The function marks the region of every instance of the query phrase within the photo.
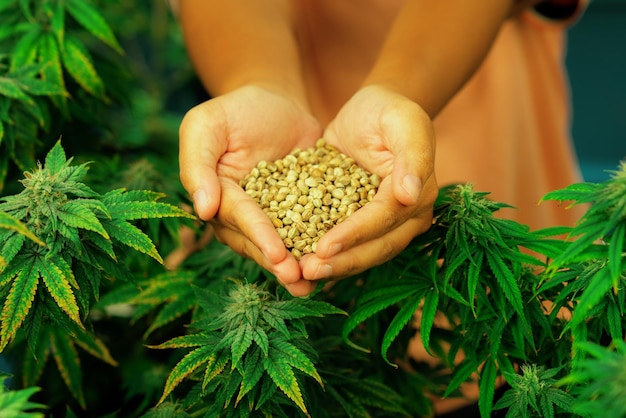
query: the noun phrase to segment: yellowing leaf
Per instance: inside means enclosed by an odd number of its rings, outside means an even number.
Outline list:
[[[22,35],[16,43],[10,53],[11,61],[9,73],[12,73],[18,69],[33,63],[37,53],[36,42],[41,33],[41,26],[37,25],[31,25],[31,29],[27,33]]]
[[[75,297],[69,284],[68,279],[65,275],[63,270],[50,259],[43,259],[39,258],[36,262],[37,268],[48,290],[58,305],[69,317],[73,321],[82,328],[83,327]]]
[[[148,236],[143,233],[140,229],[124,221],[118,220],[114,220],[105,223],[107,230],[112,237],[123,244],[132,248],[142,253],[149,255],[160,263],[164,263],[156,248]]]
[[[0,77],[0,96],[6,96],[10,98],[20,100],[25,102],[29,104],[33,103],[29,96],[24,92],[15,79],[10,78],[6,77]]]
[[[79,41],[72,37],[66,36],[61,53],[62,61],[64,66],[67,71],[82,88],[89,93],[94,96],[101,99],[105,99],[105,91],[104,84],[100,77],[97,73],[93,64],[92,59],[89,53]]]
[[[213,347],[205,346],[196,349],[190,352],[179,361],[173,369],[167,379],[163,394],[157,404],[161,404],[165,399],[175,388],[180,382],[190,375],[201,365],[209,360]]]
[[[39,275],[34,260],[29,258],[30,263],[22,266],[13,283],[4,304],[0,318],[2,322],[0,329],[0,350],[1,352],[14,337],[29,312],[33,302],[37,288],[39,279]]]
[[[170,217],[181,217],[195,219],[193,215],[176,206],[165,203],[149,201],[132,201],[130,202],[125,202],[110,204],[107,207],[112,218],[115,218],[127,220],[146,219]]]
[[[209,357],[205,372],[202,387],[204,391],[205,387],[216,377],[221,374],[225,367],[228,362],[228,357],[222,352],[214,353]]]
[[[46,31],[39,39],[38,45],[39,55],[39,60],[45,64],[41,71],[41,75],[42,79],[48,82],[59,86],[66,93],[60,53],[57,41],[52,33]],[[51,96],[50,99],[60,110],[65,117],[69,117],[69,111],[67,105],[67,94],[60,94],[62,95]]]
[[[284,359],[288,364],[315,379],[319,384],[323,386],[322,380],[317,371],[313,363],[302,351],[292,344],[281,337],[279,337],[271,340],[270,350],[272,351],[274,356],[279,356]]]
[[[117,41],[113,32],[103,17],[98,12],[98,11],[85,0],[68,0],[64,3],[71,16],[94,36],[107,44],[119,53],[122,54],[123,50]]]
[[[27,226],[11,215],[4,212],[0,212],[0,228],[3,228],[13,230],[20,234],[25,236],[40,245],[45,246],[45,243],[38,238],[29,230]]]
[[[113,358],[108,349],[102,341],[83,328],[79,327],[72,327],[74,337],[73,341],[84,350],[93,356],[113,366],[117,366],[118,364]]]
[[[272,350],[270,350],[269,356],[264,359],[264,368],[275,384],[282,392],[298,406],[303,413],[308,414],[301,391],[294,373],[289,363],[282,357],[273,356]]]
[[[55,328],[51,332],[51,343],[53,355],[60,373],[63,379],[73,396],[79,403],[84,410],[87,407],[82,389],[82,376],[78,354],[72,342],[72,337],[63,331]]]

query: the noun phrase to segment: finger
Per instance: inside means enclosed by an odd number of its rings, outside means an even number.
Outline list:
[[[392,177],[394,196],[399,202],[407,206],[414,205],[418,202],[424,184],[428,181],[434,170],[434,154],[435,144],[432,124],[427,114],[416,104],[412,102],[406,102],[402,108],[388,121],[384,123],[382,129],[390,150],[394,156]]]
[[[308,294],[305,290],[312,286],[302,284],[300,267],[298,263],[292,255],[288,254],[279,262],[271,262],[254,242],[240,232],[227,227],[217,222],[213,222],[216,233],[221,243],[230,247],[238,254],[244,257],[252,259],[265,269],[273,274],[281,285],[285,286],[294,296],[302,296]]]
[[[379,238],[406,221],[408,217],[412,215],[411,209],[396,201],[391,190],[391,178],[383,180],[373,201],[356,211],[342,222],[331,229],[318,241],[316,252],[319,257],[328,258],[338,253],[359,245],[365,242]]]
[[[428,229],[430,222],[424,219],[412,218],[398,228],[392,230],[386,234],[375,240],[368,241],[360,245],[351,248],[327,259],[319,257],[316,253],[302,258],[300,265],[302,270],[303,279],[313,281],[325,279],[339,279],[358,274],[373,267],[384,263],[392,259],[408,246],[414,236]]]
[[[183,185],[193,200],[195,211],[201,219],[208,220],[214,217],[219,207],[221,193],[220,184],[217,174],[217,163],[226,150],[227,132],[221,109],[210,101],[192,108],[184,117],[179,128],[179,156],[180,178]]]
[[[287,256],[293,257],[286,248],[270,219],[253,199],[235,182],[229,179],[222,179],[222,205],[219,211],[219,220],[229,228],[238,231],[254,244],[272,264],[277,264],[284,260]]]

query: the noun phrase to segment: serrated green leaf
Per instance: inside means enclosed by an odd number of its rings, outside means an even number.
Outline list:
[[[44,96],[62,95],[67,94],[65,90],[61,85],[52,83],[41,79],[33,78],[21,78],[17,80],[17,81],[21,88],[26,92],[32,95],[46,95]]]
[[[562,189],[552,191],[546,194],[540,201],[541,202],[545,200],[566,201],[574,201],[582,203],[592,201],[596,193],[602,186],[596,183],[587,182],[585,183],[580,183],[572,184]]]
[[[497,254],[494,254],[490,251],[486,251],[487,261],[499,285],[508,301],[510,302],[513,309],[521,316],[523,316],[523,306],[521,293],[515,277],[511,271]]]
[[[204,363],[207,362],[212,354],[213,347],[207,346],[202,346],[190,352],[183,357],[172,370],[167,378],[163,394],[157,404],[158,405],[162,403],[166,398],[176,387],[181,382],[195,371],[199,367]]]
[[[73,343],[73,337],[56,328],[51,330],[51,344],[53,355],[59,371],[65,383],[74,397],[84,410],[86,408],[86,404],[82,387],[82,375],[79,358]]]
[[[626,222],[618,225],[613,232],[609,242],[608,261],[608,265],[611,275],[614,293],[617,293],[619,287],[620,277],[624,270],[622,267],[622,259],[624,258],[623,254],[626,254],[626,248],[623,247],[626,240]]]
[[[90,231],[84,231],[84,233],[79,235],[79,240],[86,244],[87,242],[92,244],[107,255],[114,261],[119,261],[114,251],[113,244],[111,240],[97,233],[93,233]],[[77,229],[72,228],[67,228],[71,231],[78,233]],[[94,247],[90,247],[90,251],[97,251]]]
[[[194,308],[196,302],[191,291],[184,295],[189,297],[181,297],[167,304],[163,307],[152,321],[150,325],[144,334],[144,339],[155,330],[164,326],[183,316]]]
[[[102,340],[91,334],[81,327],[72,327],[73,331],[73,342],[91,355],[101,360],[114,367],[118,366],[117,361],[112,356],[109,350]]]
[[[283,358],[292,367],[300,371],[313,378],[323,387],[323,383],[321,378],[319,375],[315,366],[308,356],[295,346],[281,336],[277,336],[277,337],[270,339],[270,350],[273,354],[271,356]]]
[[[357,307],[354,313],[353,312],[344,325],[342,332],[342,337],[345,342],[351,346],[357,349],[368,352],[368,350],[355,344],[349,340],[349,335],[356,327],[367,319],[390,306],[403,300],[412,298],[415,294],[417,290],[415,283],[407,283],[403,282],[399,283],[390,284],[383,288],[368,292],[370,299],[365,303]]]
[[[20,36],[14,46],[11,52],[11,60],[9,70],[9,74],[11,74],[18,69],[33,63],[37,54],[36,42],[41,34],[41,26],[34,24],[30,24],[30,30]]]
[[[422,343],[427,352],[430,352],[430,339],[431,331],[435,321],[439,300],[439,293],[436,289],[432,289],[427,292],[424,298],[424,303],[422,309],[422,313],[420,325],[420,330]]]
[[[271,310],[284,319],[293,319],[309,317],[321,317],[325,315],[342,314],[347,316],[347,313],[327,302],[319,301],[308,299],[301,299],[297,300],[293,299],[292,300],[276,301],[271,304]]]
[[[216,340],[207,333],[197,333],[176,337],[175,337],[161,344],[157,345],[148,345],[147,347],[154,349],[163,349],[184,348],[188,348],[206,346],[211,346],[215,344]]]
[[[106,21],[96,9],[85,0],[67,0],[64,4],[70,15],[82,26],[93,35],[115,50],[115,51],[123,55],[123,50],[119,44],[113,32]]]
[[[29,412],[27,411],[36,408],[45,408],[45,405],[37,403],[31,402],[28,399],[41,390],[39,387],[32,387],[19,390],[4,391],[3,388],[5,384],[3,381],[5,377],[1,377],[0,382],[0,407],[1,416],[9,418],[15,417],[24,418],[44,418],[44,414],[40,412]]]
[[[196,273],[191,271],[169,271],[150,278],[136,297],[132,298],[131,303],[138,304],[148,304],[156,306],[164,302],[171,301],[179,297],[184,288],[185,294],[189,291],[193,291],[191,284],[195,277]]]
[[[21,222],[13,216],[7,213],[0,211],[0,228],[3,228],[13,230],[35,242],[40,245],[45,246],[45,243],[35,236],[35,234],[30,231],[26,225]]]
[[[271,349],[268,356],[263,361],[264,368],[274,383],[287,397],[293,401],[304,414],[308,414],[298,382],[290,365],[284,357],[275,356]]]
[[[280,315],[281,311],[273,311],[270,309],[265,309],[261,311],[262,319],[272,328],[280,332],[287,337],[290,337],[291,335],[290,331],[286,325],[285,321]]]
[[[122,220],[112,220],[105,223],[104,227],[110,236],[115,240],[125,245],[151,257],[162,264],[163,261],[156,248],[150,238],[146,235],[138,228]]]
[[[252,339],[261,350],[266,357],[268,355],[269,345],[269,340],[267,335],[265,331],[260,327],[254,327],[253,332]]]
[[[445,391],[443,395],[443,398],[447,397],[460,387],[460,385],[469,380],[472,375],[476,372],[478,368],[476,364],[472,359],[467,358],[454,368],[454,369],[452,378]]]
[[[102,80],[95,70],[91,56],[81,42],[75,38],[70,36],[66,36],[61,51],[61,56],[63,65],[66,70],[79,85],[87,92],[97,98],[101,99],[105,99],[105,88]]]
[[[34,386],[41,376],[51,353],[50,333],[48,328],[43,326],[41,332],[36,337],[38,341],[33,344],[28,344],[32,351],[26,353],[21,367],[22,379],[23,387]]]
[[[147,219],[171,217],[179,217],[191,219],[196,219],[193,215],[176,206],[165,203],[149,201],[133,201],[129,202],[124,202],[109,204],[107,206],[111,217],[115,219],[128,220]]]
[[[491,415],[495,393],[496,378],[497,374],[497,367],[494,360],[490,357],[484,363],[480,376],[479,387],[479,399],[478,403],[481,416],[486,417],[490,417]]]
[[[72,321],[81,327],[83,327],[78,308],[75,296],[71,289],[68,279],[65,275],[63,269],[56,265],[52,259],[46,259],[38,258],[36,261],[36,267],[46,287],[61,310],[67,314]]]
[[[68,201],[59,207],[57,209],[56,214],[59,220],[68,226],[92,231],[97,233],[106,238],[110,238],[107,232],[96,215],[91,210],[88,205],[88,199],[75,199]]]
[[[0,329],[0,351],[3,351],[6,346],[12,341],[31,308],[39,282],[39,273],[36,265],[36,261],[32,256],[24,261],[12,285],[4,304],[0,318],[2,322]]]
[[[15,79],[10,78],[6,77],[0,77],[0,96],[6,96],[10,98],[22,101],[30,105],[33,103],[32,99],[25,93]]]
[[[252,343],[253,329],[251,324],[246,322],[237,328],[232,330],[225,335],[224,340],[230,342],[231,356],[231,368],[233,369],[237,368],[239,362],[243,356],[250,347]]]
[[[65,40],[65,17],[64,2],[56,2],[50,6],[57,8],[52,10],[52,14],[50,22],[50,26],[55,37],[59,44],[59,45],[63,45]]]
[[[216,353],[212,353],[208,360],[204,375],[202,386],[203,391],[207,386],[212,380],[223,372],[228,362],[228,357],[221,351]]]
[[[577,305],[575,307],[571,321],[567,324],[567,328],[574,327],[588,319],[588,312],[594,308],[599,302],[610,290],[612,286],[612,281],[608,268],[602,268],[597,271],[581,295]]]
[[[383,339],[381,346],[381,355],[387,364],[391,365],[397,368],[397,364],[389,361],[387,353],[392,343],[400,333],[413,318],[422,300],[421,295],[414,295],[413,298],[405,303],[394,317],[387,327]]]
[[[49,173],[53,175],[58,173],[65,167],[68,161],[60,140],[59,139],[47,154],[44,163],[44,167]]]
[[[22,269],[25,263],[30,263],[30,256],[19,255],[14,258],[14,262],[10,263],[7,267],[0,271],[0,287],[4,287],[16,277]]]
[[[45,64],[41,71],[42,80],[57,85],[62,92],[60,95],[51,96],[50,99],[61,112],[64,117],[69,118],[69,111],[67,101],[67,92],[65,86],[65,81],[63,75],[63,70],[60,53],[57,41],[54,35],[49,32],[45,32],[39,39],[38,47],[39,53],[39,61]]]
[[[237,406],[243,397],[251,391],[259,382],[265,370],[260,355],[261,353],[259,349],[249,352],[244,360],[243,367],[244,373],[243,373],[241,385],[234,405]]]

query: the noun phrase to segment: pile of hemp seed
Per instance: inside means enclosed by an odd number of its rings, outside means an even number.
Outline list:
[[[273,162],[261,161],[239,182],[241,186],[260,206],[272,222],[285,245],[298,260],[306,253],[314,253],[320,238],[334,226],[340,223],[357,210],[373,200],[380,183],[380,178],[359,167],[354,160],[326,143],[324,139],[319,139],[314,147],[303,150],[297,149],[282,159]]]

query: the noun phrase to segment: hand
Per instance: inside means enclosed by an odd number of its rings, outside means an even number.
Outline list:
[[[239,181],[261,160],[272,161],[283,157],[297,147],[304,148],[311,147],[321,135],[321,128],[315,119],[299,104],[280,94],[258,86],[245,86],[196,106],[185,115],[180,127],[180,175],[183,185],[194,201],[195,211],[201,219],[211,221],[218,239],[240,254],[253,259],[270,272],[296,296],[311,293],[314,283],[301,281],[301,271],[297,261],[285,247],[271,222],[255,201],[239,185]]]
[[[433,206],[438,193],[438,188],[434,173],[435,140],[430,118],[418,105],[401,95],[379,86],[368,86],[357,92],[344,106],[325,131],[324,136],[328,143],[355,159],[360,166],[378,175],[382,180],[374,200],[333,228],[319,240],[316,253],[304,256],[300,262],[304,280],[335,279],[353,275],[390,260],[404,249],[415,236],[426,231],[431,226]]]

